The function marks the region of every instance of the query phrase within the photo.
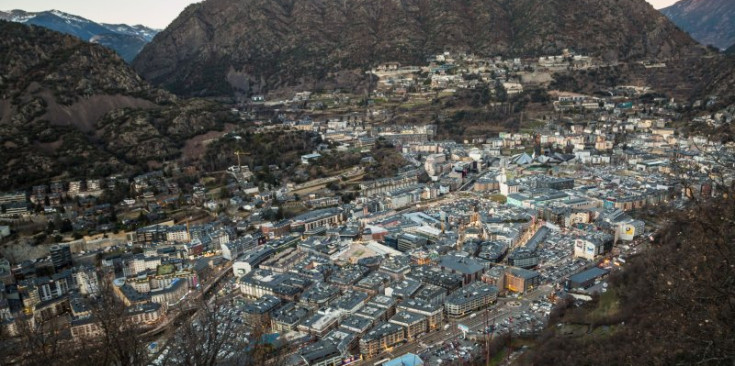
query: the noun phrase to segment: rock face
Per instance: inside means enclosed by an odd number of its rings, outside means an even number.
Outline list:
[[[679,27],[690,34],[696,40],[705,45],[711,45],[723,50],[735,44],[735,1],[729,0],[681,0],[673,5],[660,10],[664,14]]]
[[[358,75],[382,62],[396,61],[406,64],[423,64],[428,55],[447,50],[470,52],[481,55],[532,56],[557,53],[566,47],[582,53],[600,56],[609,61],[665,58],[675,56],[695,42],[643,0],[387,0],[209,0],[188,7],[171,25],[148,44],[133,62],[133,66],[145,79],[183,95],[229,96],[236,92],[255,94],[283,88],[313,88],[335,86],[356,86],[349,74]]]
[[[150,160],[160,160],[177,156],[186,138],[220,127],[222,108],[209,102],[192,100],[182,101],[167,92],[154,88],[144,81],[121,59],[113,52],[101,46],[83,42],[76,38],[38,27],[0,21],[0,53],[3,57],[0,63],[0,162],[0,191],[60,176],[101,176],[142,167]]]
[[[98,43],[117,52],[126,62],[130,62],[138,54],[145,44],[151,41],[158,31],[141,25],[131,26],[123,24],[100,24],[84,18],[54,10],[34,13],[20,10],[14,10],[9,12],[0,12],[0,19],[10,21],[39,26],[77,37],[84,41]]]

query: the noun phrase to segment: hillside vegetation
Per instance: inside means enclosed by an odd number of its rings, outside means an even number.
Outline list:
[[[181,100],[167,92],[153,87],[143,80],[113,52],[98,45],[83,42],[74,37],[37,27],[0,21],[0,98],[0,160],[5,161],[0,171],[0,191],[48,180],[58,176],[94,177],[146,168],[149,162],[159,162],[179,155],[185,139],[220,127],[232,117],[221,105],[201,100]]]
[[[685,211],[664,213],[670,223],[653,242],[653,248],[632,259],[621,274],[611,279],[610,291],[586,306],[577,309],[571,305],[552,315],[549,328],[530,353],[521,360],[520,364],[541,365],[732,365],[735,360],[735,225],[735,199],[731,197],[695,205]]]
[[[580,53],[598,56],[608,62],[675,57],[688,52],[694,41],[643,0],[461,0],[361,0],[349,1],[327,0],[211,0],[189,6],[172,24],[143,49],[132,65],[146,79],[179,94],[229,96],[235,93],[254,94],[284,88],[308,89],[327,88],[365,88],[364,70],[384,62],[394,61],[415,65],[424,64],[427,56],[447,50],[490,56],[534,56],[559,53],[562,49],[571,48]]]

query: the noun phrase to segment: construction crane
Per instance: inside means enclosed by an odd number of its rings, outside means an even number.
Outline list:
[[[238,169],[242,170],[241,169],[241,163],[240,156],[243,155],[250,155],[250,153],[245,153],[239,150],[238,150],[233,153],[237,156],[238,164]]]

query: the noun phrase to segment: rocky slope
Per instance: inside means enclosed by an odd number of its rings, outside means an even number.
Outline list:
[[[698,202],[683,210],[659,213],[669,221],[656,236],[648,249],[628,259],[623,271],[613,275],[607,292],[585,305],[564,307],[553,311],[546,330],[534,345],[513,365],[732,365],[735,360],[735,282],[731,280],[735,274],[735,230],[731,222],[735,217],[735,206],[731,190],[725,189],[725,193],[713,202]]]
[[[19,10],[13,10],[9,12],[0,12],[0,19],[31,25],[36,25],[63,33],[72,35],[89,42],[98,43],[115,51],[125,60],[129,62],[138,54],[145,44],[151,41],[158,31],[141,25],[130,26],[123,24],[100,24],[84,18],[54,10],[36,13]]]
[[[726,49],[735,43],[735,1],[729,0],[681,0],[673,5],[661,10],[669,19],[699,42],[706,45],[712,45],[720,49]]]
[[[0,91],[0,168],[0,191],[52,179],[57,176],[103,176],[115,172],[122,172],[145,167],[147,163],[177,156],[186,138],[220,127],[220,114],[227,114],[218,106],[209,102],[191,100],[181,101],[167,92],[154,88],[144,81],[121,59],[113,52],[101,46],[83,42],[76,38],[38,27],[0,21]]]
[[[266,92],[281,88],[356,87],[365,69],[387,61],[397,61],[406,64],[423,64],[427,55],[446,50],[466,51],[482,55],[510,55],[529,56],[558,53],[565,48],[572,48],[579,52],[600,56],[609,61],[668,58],[677,55],[695,43],[643,0],[462,0],[360,0],[350,1],[328,0],[210,0],[189,6],[171,25],[148,44],[133,62],[134,68],[146,79],[180,94],[191,95],[232,95],[233,91],[249,94]]]

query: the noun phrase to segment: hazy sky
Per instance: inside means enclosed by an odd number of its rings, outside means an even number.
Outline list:
[[[163,29],[189,4],[201,1],[189,0],[0,0],[0,10],[6,10],[19,9],[29,11],[39,11],[55,9],[72,14],[81,16],[97,22],[106,23],[124,23],[132,25],[141,24],[151,27]],[[666,7],[678,0],[647,0],[657,8]]]
[[[201,1],[189,0],[0,0],[0,10],[9,10],[18,9],[35,12],[54,9],[86,18],[101,23],[123,23],[131,25],[142,24],[150,27],[162,29],[172,22],[187,5]]]

